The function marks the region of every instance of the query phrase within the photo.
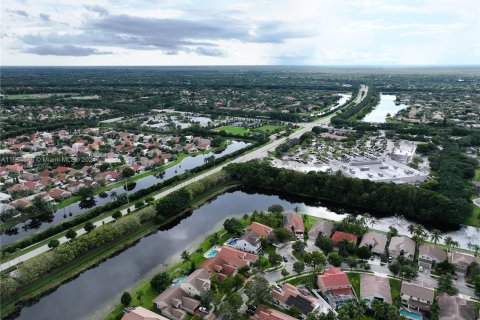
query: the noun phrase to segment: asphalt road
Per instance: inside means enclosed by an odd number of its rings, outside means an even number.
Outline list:
[[[266,145],[252,151],[240,157],[234,159],[213,169],[203,173],[195,177],[185,181],[173,187],[154,196],[155,200],[159,199],[175,191],[215,173],[221,170],[230,163],[239,163],[261,158],[268,156],[268,152],[274,151],[276,147],[283,143],[287,139],[287,136],[279,139],[271,141]],[[4,263],[0,264],[0,271],[1,271],[19,263],[30,259],[49,250],[48,245],[43,245],[20,256]],[[330,119],[335,115],[333,114],[314,122],[304,123],[298,123],[302,127],[288,137],[289,138],[298,138],[306,132],[311,131],[314,126],[326,125],[330,123]],[[362,84],[359,93],[355,99],[355,103],[359,103],[368,91],[368,87],[363,85]],[[110,216],[94,223],[95,226],[99,226],[115,220]],[[120,211],[125,215],[129,210],[134,211],[136,206],[132,205]],[[79,236],[87,232],[82,228],[74,228],[78,236]],[[60,244],[70,241],[65,236],[59,238]],[[362,96],[361,92],[365,92]]]

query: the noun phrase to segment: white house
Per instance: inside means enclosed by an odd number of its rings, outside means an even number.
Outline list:
[[[253,231],[248,231],[239,238],[236,241],[233,245],[233,247],[239,250],[240,250],[251,253],[256,254],[261,250],[261,245],[260,236],[256,233]]]

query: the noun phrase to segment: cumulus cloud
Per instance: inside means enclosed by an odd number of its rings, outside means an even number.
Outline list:
[[[45,22],[49,22],[50,20],[50,16],[48,14],[40,13],[39,16],[41,20]]]
[[[108,54],[111,52],[103,52],[98,50],[94,48],[74,46],[75,45],[63,45],[59,46],[53,45],[38,45],[25,50],[25,52],[40,55],[66,56],[74,56],[78,57],[83,56],[88,56],[96,54]]]

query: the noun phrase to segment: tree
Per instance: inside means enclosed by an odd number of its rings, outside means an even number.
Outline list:
[[[355,268],[356,267],[358,263],[357,264],[357,260],[354,256],[351,256],[347,257],[347,263],[351,269]]]
[[[331,252],[328,256],[328,262],[333,265],[333,266],[338,267],[340,266],[342,262],[342,258],[339,254],[335,252]]]
[[[132,298],[129,292],[124,292],[121,297],[121,302],[124,306],[128,306],[132,300]]]
[[[480,274],[478,274],[473,278],[473,282],[472,280],[475,290],[475,294],[480,297]]]
[[[315,245],[321,249],[324,253],[328,255],[333,249],[334,245],[333,241],[330,238],[319,235],[316,240],[315,243]]]
[[[48,246],[50,248],[55,248],[59,246],[60,245],[60,241],[56,239],[53,239],[49,241]]]
[[[227,296],[226,300],[233,308],[238,310],[241,306],[243,304],[243,300],[241,296],[236,292],[233,293]]]
[[[96,226],[92,223],[94,222],[88,221],[84,226],[85,231],[88,233],[92,231]]]
[[[439,316],[440,308],[437,297],[435,297],[430,307],[430,319],[433,320],[439,320]]]
[[[277,228],[273,230],[274,238],[275,236],[276,241],[280,243],[284,243],[286,241],[290,238],[290,234],[285,228],[281,227],[282,228]]]
[[[304,271],[305,267],[305,263],[301,261],[296,261],[293,265],[293,269],[296,273],[300,273]]]
[[[367,246],[360,246],[362,247],[358,247],[356,251],[357,255],[360,259],[368,260],[372,255],[371,251],[370,250]]]
[[[279,254],[275,252],[273,252],[269,254],[269,260],[271,264],[275,265],[275,266],[280,264],[282,260],[282,256]]]
[[[83,187],[79,189],[77,193],[82,199],[86,199],[92,197],[94,193],[94,188],[92,187]]]
[[[136,293],[137,300],[141,303],[142,299],[144,295],[144,291],[140,289],[140,291],[139,289]]]
[[[293,251],[299,254],[302,254],[306,246],[306,243],[304,241],[298,240],[292,244],[292,247]]]
[[[171,279],[168,273],[166,272],[161,272],[153,277],[150,282],[151,287],[157,291],[158,292],[162,292],[167,288],[169,287],[171,283]]]
[[[284,210],[283,206],[279,205],[280,204],[277,204],[273,205],[269,207],[268,206],[268,211],[275,214],[280,214],[284,212]]]
[[[458,290],[453,284],[452,278],[451,274],[442,274],[438,279],[437,289],[439,293],[445,293],[451,296],[458,294]]]
[[[284,277],[286,277],[290,274],[289,273],[284,267],[281,271],[281,275]]]
[[[66,233],[65,235],[66,237],[67,238],[71,240],[72,240],[77,236],[77,232],[75,230],[71,229],[69,229]]]
[[[240,233],[241,228],[243,227],[241,221],[236,218],[229,218],[231,219],[226,219],[223,225],[226,231],[231,234],[235,235]]]
[[[327,260],[325,255],[321,252],[317,251],[315,251],[311,253],[311,257],[312,257],[311,263],[313,266],[313,268],[316,268],[318,266],[325,265]]]
[[[417,277],[418,275],[418,268],[416,265],[412,264],[413,265],[407,264],[409,265],[405,265],[401,266],[401,274],[404,278],[409,279],[413,279]]]
[[[438,241],[442,239],[442,232],[440,230],[436,229],[434,229],[431,233],[431,238],[430,236],[431,240],[435,243],[433,244],[437,244]]]
[[[480,246],[479,244],[475,244],[469,243],[467,245],[469,249],[474,251],[474,256],[477,257],[478,253],[479,249],[480,251]]]
[[[356,301],[350,300],[338,310],[338,318],[343,320],[344,319],[359,320],[363,318],[366,311],[366,305],[364,300],[358,301]]]
[[[329,309],[328,313],[319,312],[319,311],[310,312],[307,316],[307,320],[336,320],[338,319],[334,312],[330,309]]]
[[[122,170],[122,175],[125,179],[125,187],[127,199],[127,203],[129,203],[128,182],[129,178],[135,175],[135,170],[132,168],[128,167],[124,167],[123,172]]]
[[[271,297],[270,291],[270,287],[268,281],[264,278],[260,276],[256,275],[245,285],[245,293],[253,305],[258,305],[270,301]]]
[[[184,250],[183,252],[182,250],[181,257],[184,262],[192,260],[191,259],[191,254],[186,250]]]
[[[210,289],[206,291],[202,293],[201,293],[200,297],[201,305],[204,307],[209,308],[211,303],[214,301],[215,297],[215,296],[214,292]]]
[[[398,231],[395,227],[391,226],[389,226],[389,230],[387,234],[388,239],[391,239],[393,237],[398,236]]]
[[[220,237],[218,233],[216,232],[214,233],[213,233],[209,241],[212,246],[217,244],[220,239]]]
[[[112,216],[113,219],[118,220],[121,216],[122,218],[122,213],[120,211],[116,211]]]

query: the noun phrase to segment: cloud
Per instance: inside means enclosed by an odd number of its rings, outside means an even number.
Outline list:
[[[89,11],[97,13],[102,17],[107,16],[109,15],[109,11],[105,8],[102,7],[98,5],[85,5],[84,7]]]
[[[103,52],[98,50],[94,48],[82,47],[71,45],[55,46],[57,45],[38,45],[25,50],[25,52],[40,55],[66,56],[77,56],[75,57],[103,54],[108,54],[111,52]]]
[[[29,17],[28,13],[26,11],[22,10],[18,10],[12,11],[11,10],[9,11],[15,14],[26,18]]]
[[[39,16],[40,17],[42,21],[47,22],[51,21],[50,20],[50,16],[48,14],[40,13]]]
[[[171,54],[175,52],[193,52],[199,55],[210,56],[220,56],[224,55],[223,51],[211,47],[217,47],[216,41],[225,40],[236,40],[244,42],[261,43],[281,43],[288,39],[310,36],[307,32],[299,30],[293,31],[283,30],[282,23],[273,21],[252,26],[239,20],[231,18],[221,18],[204,20],[170,19],[149,18],[126,15],[108,15],[95,19],[87,20],[83,25],[79,33],[64,34],[57,33],[30,35],[26,35],[21,38],[27,44],[37,46],[47,43],[61,47],[65,45],[102,46],[141,50],[161,50]],[[90,54],[98,54],[94,52]]]

